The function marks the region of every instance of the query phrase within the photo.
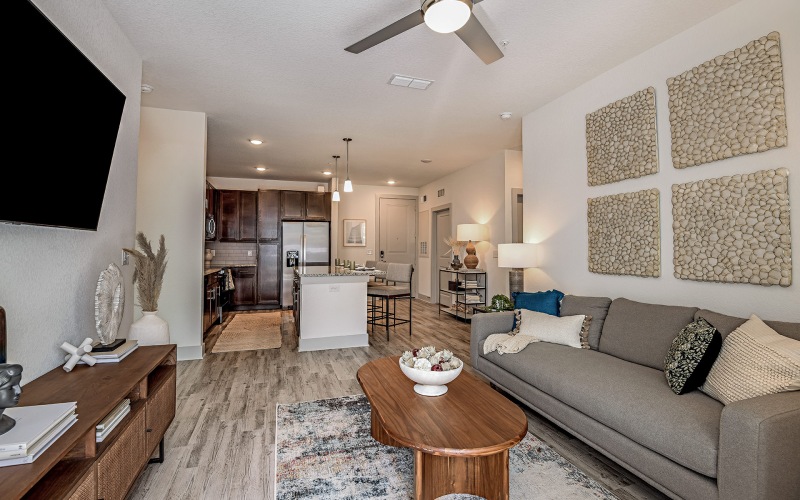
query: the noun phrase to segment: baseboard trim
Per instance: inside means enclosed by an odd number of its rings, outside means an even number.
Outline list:
[[[306,339],[300,338],[298,348],[298,352],[332,349],[350,348],[359,347],[369,347],[369,337],[367,333],[360,334],[321,338],[316,338]]]
[[[195,346],[177,346],[177,357],[178,361],[194,360],[198,360],[203,358],[203,346],[199,345]]]

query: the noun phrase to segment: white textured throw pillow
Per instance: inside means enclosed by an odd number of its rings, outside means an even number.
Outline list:
[[[796,390],[800,389],[800,341],[781,335],[767,325],[755,315],[751,315],[750,319],[727,336],[704,384],[699,389],[712,397],[726,404],[763,395]]]
[[[559,317],[525,309],[521,310],[521,322],[519,334],[534,337],[540,341],[565,345],[578,348],[582,348],[580,336],[585,316],[586,315],[579,315]]]

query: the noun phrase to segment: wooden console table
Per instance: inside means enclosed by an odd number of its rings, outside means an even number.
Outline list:
[[[133,484],[163,440],[164,434],[175,416],[176,398],[176,345],[166,345],[140,347],[119,363],[96,364],[93,368],[81,364],[68,374],[60,366],[24,386],[19,406],[25,406],[76,401],[78,421],[33,463],[0,468],[0,495],[4,499],[32,498],[37,499],[124,499]],[[96,443],[95,426],[125,398],[131,399],[131,411],[102,443]]]

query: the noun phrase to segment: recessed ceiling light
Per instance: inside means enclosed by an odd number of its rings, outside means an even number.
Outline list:
[[[259,145],[263,144],[263,141],[258,139],[249,139],[249,142],[254,145]]]
[[[263,172],[267,170],[267,168],[262,166],[259,166],[255,168],[255,169],[260,172]]]
[[[508,120],[512,117],[512,113],[510,112],[503,112],[499,115],[502,120]]]
[[[332,175],[332,172],[330,171],[323,171],[322,173],[327,176],[328,176]]]
[[[421,162],[424,163],[430,163],[433,161],[430,159],[422,159]]]
[[[387,184],[393,185],[397,182],[394,180],[389,180],[388,179]]]
[[[141,87],[141,92],[144,93],[151,93],[154,89],[154,87],[148,84],[142,84]]]

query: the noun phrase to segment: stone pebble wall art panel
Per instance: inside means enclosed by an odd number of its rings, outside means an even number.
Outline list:
[[[586,116],[586,137],[588,182],[590,186],[601,185],[658,173],[658,155],[655,98],[655,89],[650,87],[606,106]]]
[[[674,244],[674,276],[679,279],[733,283],[790,286],[792,277],[791,257],[790,206],[788,188],[788,169],[780,169],[672,185]]]
[[[741,155],[765,151],[787,145],[787,131],[780,40],[779,33],[773,32],[737,49],[717,57],[667,81],[669,96],[669,118],[671,129],[673,167],[680,169]]]
[[[659,192],[656,188],[642,191],[592,198],[588,202],[589,271],[593,273],[647,277],[659,277],[661,273],[660,264],[660,231]]]

